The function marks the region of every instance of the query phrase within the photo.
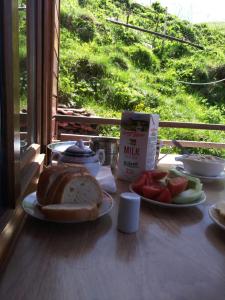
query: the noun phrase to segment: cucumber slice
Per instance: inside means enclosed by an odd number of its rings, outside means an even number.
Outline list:
[[[202,190],[191,189],[191,188],[182,192],[178,195],[172,199],[172,203],[181,204],[191,203],[195,201],[200,198],[202,194]]]

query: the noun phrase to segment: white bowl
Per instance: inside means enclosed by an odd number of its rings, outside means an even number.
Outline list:
[[[184,169],[190,173],[202,176],[209,177],[215,177],[220,175],[224,170],[225,164],[225,160],[215,156],[209,155],[189,154],[191,155],[185,155],[178,157],[175,158],[175,160],[183,162],[184,168]]]

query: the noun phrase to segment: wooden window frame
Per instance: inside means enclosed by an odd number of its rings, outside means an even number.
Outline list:
[[[47,144],[51,142],[55,132],[55,122],[53,116],[56,114],[57,94],[53,102],[53,73],[56,69],[54,62],[54,51],[56,51],[55,38],[55,26],[56,18],[59,18],[59,10],[60,0],[27,0],[28,46],[28,112],[27,116],[21,116],[19,112],[19,80],[18,76],[19,62],[18,39],[18,0],[2,0],[3,8],[2,12],[5,31],[6,42],[4,48],[5,59],[7,66],[4,71],[5,78],[7,82],[6,90],[7,94],[6,100],[7,106],[3,108],[7,117],[4,121],[5,129],[8,137],[4,139],[5,169],[7,172],[6,179],[10,193],[9,209],[5,213],[0,219],[0,267],[4,267],[11,251],[13,245],[25,219],[25,215],[21,206],[21,199],[28,193],[35,190],[38,176],[43,167],[45,156],[42,152],[46,153],[47,149]],[[28,138],[31,144],[26,150],[22,157],[20,155],[20,117],[26,117],[29,124],[33,124],[31,127],[31,134]],[[58,79],[57,74],[54,78]],[[29,102],[32,98],[32,104]],[[14,63],[16,67],[12,67]]]
[[[4,185],[8,201],[8,206],[0,220],[0,267],[4,266],[10,254],[13,245],[25,219],[25,215],[21,206],[21,200],[26,194],[34,189],[36,181],[43,166],[44,160],[44,154],[40,154],[40,145],[33,142],[40,143],[41,139],[40,117],[41,113],[40,109],[42,106],[42,92],[39,92],[40,84],[42,76],[41,62],[42,46],[36,48],[32,45],[40,33],[37,31],[34,38],[34,28],[36,28],[38,20],[42,23],[42,8],[39,1],[29,0],[28,9],[32,10],[30,15],[28,11],[28,22],[33,22],[28,29],[28,58],[29,62],[28,67],[29,87],[28,94],[33,103],[28,105],[28,117],[32,122],[30,140],[31,144],[21,158],[20,152],[20,132],[19,93],[19,60],[18,37],[18,0],[3,0],[1,4],[2,6],[3,35],[4,39],[3,54],[5,65],[3,69],[4,89],[5,100],[3,109],[5,117],[3,121],[3,134],[4,175]],[[35,12],[36,4],[39,8],[38,12]],[[39,73],[38,68],[37,60],[39,64]],[[38,112],[37,116],[34,112]],[[41,41],[39,36],[39,42]]]

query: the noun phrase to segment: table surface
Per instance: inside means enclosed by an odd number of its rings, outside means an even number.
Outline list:
[[[83,300],[145,300],[200,300],[225,299],[225,232],[212,222],[208,215],[208,207],[212,204],[225,198],[225,183],[221,181],[210,182],[203,185],[208,199],[205,203],[193,208],[162,208],[145,202],[141,204],[140,230],[134,234],[124,234],[116,230],[119,194],[128,190],[128,184],[119,180],[117,184],[118,192],[114,196],[114,207],[110,213],[96,221],[79,224],[58,224],[41,221],[28,217],[26,221],[6,269],[1,277],[0,288],[0,300],[28,300],[32,299],[53,300],[72,300],[76,299]]]

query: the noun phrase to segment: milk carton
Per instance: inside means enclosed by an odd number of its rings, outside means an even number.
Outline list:
[[[155,165],[156,148],[157,144],[157,139],[159,120],[159,115],[155,114],[150,114],[131,112],[126,111],[122,114],[121,125],[120,140],[119,153],[118,170],[117,177],[128,181],[132,181],[136,179],[144,170],[149,170],[154,169]]]

